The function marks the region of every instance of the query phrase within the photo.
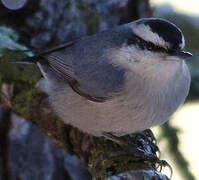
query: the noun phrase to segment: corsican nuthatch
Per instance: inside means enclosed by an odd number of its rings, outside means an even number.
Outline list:
[[[184,101],[189,91],[190,83],[190,74],[184,59],[192,56],[191,53],[184,51],[185,42],[184,37],[180,29],[173,24],[165,20],[156,18],[145,18],[104,31],[91,36],[87,36],[78,40],[61,45],[59,47],[53,48],[33,57],[27,58],[37,63],[48,84],[47,94],[49,95],[49,101],[57,115],[62,118],[64,122],[78,128],[82,131],[95,136],[102,136],[106,133],[110,133],[116,136],[121,136],[147,129],[153,126],[161,124],[168,120],[168,119]]]

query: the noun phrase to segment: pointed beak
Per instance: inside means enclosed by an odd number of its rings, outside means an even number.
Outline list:
[[[185,51],[175,51],[168,53],[172,56],[176,56],[180,58],[185,59],[189,58],[193,56],[192,53]]]

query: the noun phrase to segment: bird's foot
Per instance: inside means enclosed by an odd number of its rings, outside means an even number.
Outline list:
[[[130,139],[127,141],[126,141],[120,137],[114,135],[110,133],[104,132],[103,136],[107,139],[108,139],[114,142],[124,149],[126,151],[134,154],[142,159],[146,159],[150,158],[157,159],[154,157],[157,157],[156,155],[154,156],[153,155],[156,151],[153,150],[155,149],[149,149],[149,147],[146,148],[146,146],[152,145],[147,142],[143,141],[147,138],[144,135],[144,139],[140,138],[137,137],[137,133],[134,137],[134,135],[130,136]],[[152,150],[152,152],[151,153],[148,151]],[[156,149],[158,149],[157,147]],[[145,148],[147,149],[144,149]],[[147,158],[144,158],[145,157]]]
[[[155,144],[157,144],[157,141],[153,133],[150,129],[147,129],[139,133],[136,134],[138,134],[144,139],[151,142]]]
[[[139,144],[140,141],[142,145],[142,146],[146,145],[150,146],[152,152],[155,154],[158,152],[160,156],[160,152],[159,149],[157,145],[157,141],[153,133],[150,129],[149,129],[142,131],[142,132],[130,134],[130,135],[134,141],[134,143]]]
[[[166,161],[162,160],[159,159],[156,153],[159,152],[159,149],[157,145],[156,144],[156,140],[151,130],[148,129],[140,133],[137,133],[127,136],[129,139],[123,139],[126,138],[116,136],[110,133],[104,132],[103,135],[105,138],[110,140],[114,142],[120,146],[124,151],[125,153],[129,155],[130,153],[133,157],[133,160],[136,161],[143,161],[151,163],[154,168],[159,168],[160,170],[161,171],[163,167],[168,167],[170,170],[172,176],[172,169],[171,167]]]

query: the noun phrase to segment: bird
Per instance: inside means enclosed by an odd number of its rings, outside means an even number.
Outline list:
[[[189,92],[191,77],[186,61],[192,54],[184,50],[185,44],[184,36],[181,30],[175,25],[167,20],[159,18],[143,18],[126,24],[120,25],[113,28],[99,32],[93,35],[83,37],[46,50],[24,60],[36,63],[41,71],[47,86],[45,90],[48,95],[48,99],[51,106],[55,113],[63,120],[65,124],[69,124],[83,132],[98,137],[102,136],[110,138],[107,134],[117,137],[124,136],[129,134],[143,131],[157,125],[165,123],[169,118],[185,100]]]

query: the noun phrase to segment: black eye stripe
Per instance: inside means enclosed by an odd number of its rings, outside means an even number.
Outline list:
[[[157,33],[163,39],[167,42],[170,43],[171,47],[169,48],[176,49],[181,49],[180,46],[180,45],[182,42],[183,36],[181,30],[175,25],[165,20],[161,19],[151,19],[149,20],[142,20],[138,23],[144,23],[144,24],[149,26],[152,32]]]
[[[133,44],[139,47],[139,48],[143,50],[146,49],[150,51],[159,52],[167,52],[167,54],[169,50],[164,48],[160,46],[158,46],[152,43],[153,42],[146,41],[138,36],[134,34],[128,39],[127,44],[129,45]]]

